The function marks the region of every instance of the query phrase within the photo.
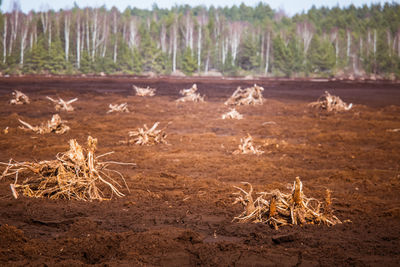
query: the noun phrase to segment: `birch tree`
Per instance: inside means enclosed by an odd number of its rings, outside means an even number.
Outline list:
[[[68,63],[69,59],[69,53],[70,35],[71,16],[71,12],[69,11],[65,11],[64,14],[64,37],[65,43],[64,41],[65,55],[65,59]]]

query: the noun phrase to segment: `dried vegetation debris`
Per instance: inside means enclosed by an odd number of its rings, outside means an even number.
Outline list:
[[[191,88],[187,89],[183,89],[178,92],[183,96],[175,101],[178,102],[188,102],[186,101],[193,102],[204,102],[204,96],[202,96],[198,93],[196,93],[197,91],[197,85],[195,84],[193,84]]]
[[[127,113],[131,112],[129,111],[127,103],[123,103],[121,104],[109,104],[109,111],[108,109],[107,113],[118,112],[123,112]]]
[[[233,109],[232,109],[228,112],[222,115],[222,119],[239,119],[237,120],[243,119],[243,115],[238,112],[234,107]]]
[[[152,88],[151,89],[148,85],[146,88],[139,87],[134,85],[132,86],[135,91],[136,91],[136,95],[139,96],[154,96],[155,94],[156,89]]]
[[[149,129],[145,123],[143,127],[144,128],[138,128],[137,130],[129,131],[128,134],[128,140],[126,141],[121,141],[121,143],[129,144],[144,145],[153,145],[162,143],[163,144],[167,144],[166,139],[167,135],[165,132],[166,127],[162,129],[157,129],[159,122],[157,122],[150,128]]]
[[[250,187],[248,192],[241,188],[235,186],[240,192],[235,193],[236,197],[234,204],[241,203],[244,207],[244,211],[232,220],[244,223],[252,222],[257,223],[266,223],[277,229],[281,226],[290,225],[319,224],[324,224],[330,226],[342,223],[333,213],[332,206],[331,191],[326,189],[324,202],[321,202],[314,198],[308,198],[304,195],[302,182],[299,177],[296,177],[291,193],[285,194],[276,189],[269,192],[263,192],[257,193],[258,197],[253,201],[253,187],[248,183],[242,183]]]
[[[75,98],[68,101],[64,101],[64,100],[60,98],[57,100],[55,100],[49,96],[45,97],[54,103],[55,103],[55,107],[56,111],[66,111],[71,112],[69,111],[74,111],[74,109],[71,104],[79,99],[77,98]]]
[[[30,100],[29,97],[20,91],[18,90],[14,90],[12,93],[13,99],[11,99],[9,103],[12,105],[30,104]]]
[[[239,87],[235,90],[231,97],[223,104],[228,105],[254,105],[263,104],[263,97],[262,93],[264,90],[264,88],[256,85],[255,83],[254,86],[243,89]]]
[[[332,95],[327,91],[325,91],[325,93],[321,96],[320,96],[318,100],[309,104],[310,107],[328,111],[329,112],[347,111],[351,109],[353,105],[352,103],[348,104],[343,101],[340,97]]]
[[[121,163],[112,161],[106,162],[100,162],[98,158],[114,153],[111,152],[95,157],[94,153],[97,145],[97,139],[93,138],[90,135],[87,140],[87,147],[85,150],[79,145],[75,139],[69,140],[70,150],[64,153],[58,153],[55,160],[35,162],[17,162],[11,159],[8,163],[0,163],[6,166],[0,179],[11,176],[15,176],[15,182],[10,187],[15,198],[17,198],[19,192],[28,197],[46,197],[52,199],[72,199],[88,201],[95,200],[109,200],[114,195],[121,197],[125,195],[118,190],[123,186],[116,181],[119,180],[127,187],[123,175],[119,172],[108,168],[110,164],[135,165],[132,163]],[[17,181],[20,176],[26,178],[21,182]]]
[[[239,148],[233,152],[234,155],[241,154],[251,154],[260,155],[264,153],[265,152],[261,150],[259,146],[255,146],[253,143],[253,139],[251,135],[249,134],[244,138],[240,138],[241,144],[239,144]]]
[[[63,121],[59,115],[58,114],[54,114],[49,122],[48,120],[47,123],[43,123],[39,126],[31,126],[30,124],[19,119],[19,122],[25,126],[19,126],[19,128],[28,131],[32,131],[36,133],[37,134],[45,134],[50,133],[63,134],[71,129],[71,128],[64,123],[67,121]]]

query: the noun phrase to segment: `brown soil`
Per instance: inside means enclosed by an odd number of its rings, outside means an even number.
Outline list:
[[[14,200],[9,185],[14,179],[4,177],[0,182],[0,265],[53,265],[70,266],[92,264],[107,265],[186,266],[190,265],[249,266],[377,265],[382,266],[394,266],[400,263],[400,133],[386,130],[400,128],[400,85],[393,83],[369,83],[210,79],[200,78],[196,79],[88,78],[0,78],[0,162],[7,162],[11,158],[20,161],[53,160],[57,153],[68,151],[68,140],[74,138],[83,145],[88,135],[98,138],[99,153],[115,151],[108,159],[125,162],[135,162],[138,166],[117,168],[125,175],[130,191],[123,189],[126,197],[100,202],[86,202],[62,200],[34,199],[21,196]],[[283,227],[277,231],[264,224],[242,224],[231,221],[244,210],[239,204],[233,205],[235,188],[243,181],[252,183],[256,192],[277,189],[288,192],[287,185],[293,182],[296,176],[301,176],[306,196],[323,199],[325,188],[332,189],[334,214],[345,223],[331,227],[314,225]],[[78,97],[74,112],[60,114],[72,130],[64,135],[38,135],[18,129],[18,117],[34,126],[50,119],[55,112],[53,105],[45,96],[60,97],[66,100]],[[251,85],[255,82],[264,87],[265,104],[261,106],[240,107],[236,110],[245,116],[243,120],[221,120],[221,115],[230,109],[222,104],[238,86]],[[172,121],[167,130],[169,145],[145,146],[124,145],[118,142],[126,139],[128,131],[160,120],[162,127]],[[310,109],[306,104],[317,99],[325,90],[357,105],[349,112],[330,114]],[[206,94],[206,103],[174,103],[180,89],[190,87],[193,82],[197,83],[201,95]],[[247,132],[252,135],[256,144],[266,152],[261,155],[231,155]],[[20,89],[32,99],[31,105],[11,106],[7,104],[13,89]],[[132,84],[157,88],[156,97],[136,97],[131,88]],[[109,104],[127,102],[132,113],[116,113],[106,114]],[[3,129],[9,126],[9,134],[4,134]]]

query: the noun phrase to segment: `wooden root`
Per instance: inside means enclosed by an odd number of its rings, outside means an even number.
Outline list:
[[[67,111],[69,112],[74,110],[74,109],[71,104],[76,101],[78,100],[78,98],[74,98],[74,99],[68,101],[64,101],[64,100],[60,98],[57,100],[52,99],[51,97],[47,96],[46,98],[54,103],[55,103],[55,107],[56,111]]]
[[[167,135],[165,132],[166,127],[162,129],[155,129],[159,126],[159,122],[157,122],[149,129],[145,123],[143,128],[138,128],[137,130],[131,131],[128,134],[128,141],[126,142],[121,142],[123,143],[141,145],[153,145],[161,143],[166,144],[167,144],[166,139]]]
[[[204,96],[202,96],[198,93],[196,93],[197,89],[197,85],[195,84],[193,84],[191,88],[187,89],[181,89],[179,93],[183,96],[175,101],[177,102],[204,102]]]
[[[135,91],[136,91],[136,95],[139,96],[154,96],[155,94],[156,89],[150,88],[148,85],[147,88],[144,88],[138,87],[134,85],[132,86]]]
[[[50,133],[63,134],[71,129],[70,128],[70,127],[65,124],[65,121],[62,121],[61,117],[57,114],[54,114],[51,119],[49,122],[48,120],[46,124],[43,123],[39,126],[31,126],[30,124],[19,119],[19,122],[25,126],[21,126],[18,128],[25,130],[32,131],[38,134],[45,134]]]
[[[11,99],[10,102],[11,106],[12,105],[29,104],[30,102],[30,101],[29,97],[20,91],[18,90],[14,90],[14,92],[12,92],[12,97],[13,95],[14,99]]]
[[[228,112],[222,115],[222,119],[237,119],[239,120],[243,118],[243,115],[238,112],[234,107],[233,109],[232,109]]]
[[[240,138],[241,144],[239,144],[239,149],[238,149],[233,152],[234,155],[241,154],[251,154],[260,155],[264,153],[264,151],[260,150],[260,147],[258,146],[254,146],[253,144],[253,140],[250,134],[247,134],[249,135],[245,138]]]
[[[130,112],[128,108],[127,103],[123,103],[121,104],[109,104],[109,111],[108,109],[107,113],[118,112],[124,112],[128,113]]]
[[[254,105],[263,104],[263,98],[262,93],[265,89],[263,87],[257,86],[256,84],[252,87],[241,89],[239,86],[237,89],[232,95],[224,104],[227,105]]]
[[[352,103],[348,104],[345,103],[340,97],[332,95],[327,91],[325,91],[325,93],[315,102],[310,103],[309,106],[313,108],[316,108],[330,112],[347,111],[351,109],[353,105]]]
[[[11,159],[8,163],[0,163],[6,167],[0,178],[15,176],[15,182],[10,185],[13,195],[16,199],[19,192],[28,197],[46,197],[52,199],[72,199],[88,201],[97,200],[110,200],[114,194],[119,197],[125,196],[118,188],[123,187],[117,181],[117,177],[126,185],[124,177],[120,172],[108,168],[109,164],[134,165],[133,163],[105,162],[100,162],[98,158],[112,153],[108,153],[95,157],[94,153],[96,148],[97,140],[89,136],[87,148],[84,150],[73,138],[69,143],[71,148],[67,152],[57,154],[56,159],[51,161],[29,162],[16,162]],[[19,184],[18,176],[28,177]]]
[[[285,225],[323,224],[331,226],[342,222],[334,215],[331,206],[331,198],[329,189],[326,193],[325,202],[322,203],[313,198],[307,198],[302,191],[302,183],[297,176],[291,194],[284,194],[278,190],[274,190],[270,192],[262,192],[258,193],[259,197],[253,202],[251,194],[253,192],[252,187],[248,193],[244,190],[238,187],[234,187],[239,189],[234,204],[241,203],[244,207],[243,213],[233,219],[233,221],[244,222],[259,222],[268,224],[276,229]],[[249,206],[249,202],[254,204]]]

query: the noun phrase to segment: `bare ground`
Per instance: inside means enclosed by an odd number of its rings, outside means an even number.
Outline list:
[[[68,140],[74,138],[83,144],[89,134],[99,139],[99,153],[115,151],[108,159],[137,163],[136,167],[119,167],[124,175],[131,192],[123,188],[126,197],[99,202],[38,199],[23,197],[14,200],[9,188],[12,179],[4,178],[0,181],[0,266],[45,265],[76,266],[91,264],[118,266],[124,265],[171,266],[203,265],[210,266],[331,266],[398,265],[400,261],[400,132],[387,131],[400,128],[400,85],[395,83],[316,82],[263,80],[251,81],[220,79],[66,78],[25,77],[25,78],[0,78],[0,162],[7,162],[11,158],[19,161],[54,160],[56,153],[68,151]],[[256,191],[279,189],[285,192],[296,176],[302,177],[305,195],[321,199],[326,188],[332,189],[334,213],[345,223],[331,227],[314,225],[283,227],[277,231],[264,224],[240,224],[231,220],[242,212],[240,204],[232,205],[235,189],[243,181],[252,183]],[[60,112],[61,117],[68,121],[71,131],[63,135],[37,135],[18,129],[18,118],[35,125],[50,119],[55,112],[53,105],[46,97],[79,98],[72,113]],[[238,86],[251,85],[255,82],[264,87],[265,105],[237,108],[244,116],[243,120],[221,120],[221,114],[229,110],[223,103]],[[127,131],[159,121],[161,127],[172,121],[167,130],[169,145],[145,146],[123,145],[119,141],[127,139]],[[355,103],[355,107],[350,112],[330,114],[310,109],[306,104],[317,99],[326,89],[346,101]],[[251,134],[265,152],[261,156],[231,155],[247,132]],[[174,103],[180,89],[190,87],[193,82],[198,84],[199,92],[206,95],[206,103]],[[7,104],[13,89],[23,90],[32,100],[31,105],[11,106]],[[157,88],[156,97],[137,97],[131,88],[132,84]],[[127,102],[132,113],[116,113],[106,114],[109,104]],[[8,126],[8,135],[1,131]]]

